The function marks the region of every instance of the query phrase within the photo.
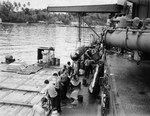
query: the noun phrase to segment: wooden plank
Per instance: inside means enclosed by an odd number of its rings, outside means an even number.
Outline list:
[[[26,114],[28,114],[26,113],[30,111],[26,111],[26,108],[22,107],[18,108],[18,110],[13,114],[16,116],[24,116]],[[30,103],[30,101],[38,94],[33,94],[30,98],[25,101],[25,103],[28,103],[26,104]],[[29,109],[28,108],[28,110],[29,110]]]
[[[31,100],[39,94],[35,93],[28,99],[27,99],[25,103],[30,103]],[[33,105],[34,105],[34,104],[33,103]]]
[[[0,83],[7,79],[7,77],[0,76]]]
[[[37,79],[43,81],[41,80],[45,80],[49,78],[51,74],[52,76],[53,73],[47,75],[46,74],[42,75],[44,74],[40,75],[37,75],[33,77],[33,79]]]
[[[31,108],[30,111],[26,116],[32,116],[33,112]]]
[[[24,84],[24,83],[33,77],[33,75],[27,77],[30,77],[25,80],[21,82],[23,83],[19,83],[15,88],[17,88]],[[0,97],[0,99],[4,98],[5,97],[11,93],[12,92],[14,91],[8,91],[10,92],[6,92],[8,93]],[[9,86],[10,85],[6,86],[9,87]]]
[[[34,105],[25,103],[16,102],[4,101],[0,101],[0,105],[1,104],[14,105],[20,107],[18,106],[31,107]],[[18,109],[17,107],[16,109]]]
[[[10,83],[0,83],[0,87],[7,87],[14,88],[18,87],[18,84]]]
[[[0,90],[10,90],[18,91],[27,92],[32,92],[39,93],[41,91],[32,90],[27,89],[29,90],[26,89],[18,89],[17,87],[17,89],[5,87],[0,87]],[[0,91],[0,95],[1,95],[1,91]]]
[[[44,84],[44,82],[45,78],[44,80],[32,79],[30,81],[29,79],[26,83],[25,81],[25,85],[32,85],[36,86],[40,85],[40,86]]]
[[[38,92],[41,90],[41,86],[33,86],[27,85],[23,85],[17,88],[18,89],[25,90],[29,90],[35,92],[33,91]]]
[[[12,78],[17,78],[26,79],[30,78],[31,75],[24,75],[16,74],[16,76],[12,76]]]
[[[5,77],[1,77],[0,83],[1,83],[9,78]]]
[[[107,5],[91,5],[77,6],[64,6],[50,7],[50,6],[47,8],[48,12],[77,12],[92,13],[114,13],[121,12],[122,7],[121,5],[113,4],[109,4]]]
[[[20,92],[18,91],[14,91],[2,99],[0,100],[11,102],[16,102],[25,103],[26,100],[30,98],[28,97],[31,97],[34,93]],[[11,98],[11,99],[10,100],[10,98]]]
[[[25,80],[26,79],[20,78],[9,78],[4,81],[2,82],[5,83],[19,83]]]
[[[36,73],[36,76],[35,74],[27,76],[28,75],[20,75],[13,73],[14,74],[7,73],[3,73],[3,75],[6,79],[1,83],[0,84],[1,85],[5,86],[6,88],[1,87],[0,89],[4,89],[2,90],[0,90],[0,97],[1,101],[0,102],[0,106],[7,106],[5,108],[12,106],[15,107],[15,110],[12,110],[12,112],[10,108],[11,114],[11,115],[14,114],[19,116],[23,115],[23,116],[27,115],[31,115],[29,114],[32,113],[32,108],[31,110],[32,104],[38,104],[42,97],[42,94],[38,93],[39,94],[35,93],[40,91],[42,87],[43,87],[45,78],[51,77],[51,75],[57,70],[53,69],[51,72],[51,69],[46,69],[47,73],[47,75],[44,75],[44,73],[41,74],[40,72]],[[9,111],[4,110],[3,114],[1,114],[1,107],[0,108],[0,116],[4,115],[5,116],[9,116],[9,113],[6,113]],[[38,79],[34,77],[39,77]],[[33,81],[34,79],[34,83]],[[12,82],[14,83],[11,83]],[[24,114],[25,113],[27,114]]]
[[[0,90],[0,98],[5,95],[8,91],[6,91]]]
[[[3,116],[8,116],[13,114],[19,107],[20,106],[16,106],[8,104],[6,105],[2,105],[2,107],[0,107],[0,116],[5,115]]]
[[[0,63],[0,70],[1,70],[7,67],[9,65],[5,63]]]
[[[62,68],[58,67],[54,67],[52,68],[51,66],[50,68],[46,68],[43,70],[39,72],[39,76],[44,76],[45,75],[49,76],[47,75],[51,76],[53,73],[57,72]]]
[[[39,103],[39,102],[43,96],[42,94],[39,94],[33,98],[30,102],[30,104],[34,104],[32,105]]]
[[[5,77],[9,78],[13,76],[15,77],[17,74],[13,73],[3,72],[0,73]]]
[[[19,113],[12,115],[15,116],[25,116],[29,114],[30,111],[31,113],[32,108],[26,107],[21,107],[23,108],[19,111],[21,112],[17,112]],[[31,116],[31,115],[30,114],[30,116]]]
[[[0,109],[3,105],[4,104],[0,104]]]

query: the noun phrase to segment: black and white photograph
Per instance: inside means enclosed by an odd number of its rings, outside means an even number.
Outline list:
[[[150,0],[0,0],[0,116],[150,116]]]

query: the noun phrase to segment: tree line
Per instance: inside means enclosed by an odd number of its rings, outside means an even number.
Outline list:
[[[30,2],[24,3],[26,4],[22,4],[19,2],[14,2],[12,3],[8,1],[2,1],[4,2],[0,2],[0,18],[1,18],[3,22],[21,23],[29,22],[32,23],[37,23],[39,21],[44,21],[48,23],[49,24],[54,24],[58,21],[62,21],[65,25],[69,25],[72,21],[77,21],[78,19],[78,15],[74,13],[75,14],[69,13],[53,13],[47,12],[47,9],[31,9],[30,6]],[[108,16],[108,14],[92,13],[94,14],[90,13],[92,14],[86,14],[86,16],[84,16],[85,21],[92,25],[102,25],[107,22],[106,21]]]

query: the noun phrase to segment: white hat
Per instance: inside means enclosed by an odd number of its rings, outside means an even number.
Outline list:
[[[51,116],[59,116],[59,114],[57,110],[53,110],[55,111],[52,111]]]
[[[79,85],[80,81],[73,78],[72,78],[70,82],[71,82],[71,84],[75,86]]]

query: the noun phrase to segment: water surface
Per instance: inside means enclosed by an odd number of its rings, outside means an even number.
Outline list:
[[[65,64],[69,59],[70,61],[70,53],[74,51],[76,49],[78,41],[78,28],[74,27],[63,27],[51,25],[37,24],[32,24],[28,25],[24,24],[2,24],[4,25],[0,25],[0,61],[4,61],[6,55],[11,54],[15,59],[19,59],[24,61],[28,64],[31,64],[36,62],[37,60],[37,51],[38,47],[55,47],[55,56],[61,59],[61,64]],[[89,29],[85,28],[83,29],[82,30],[82,36],[81,34],[82,41],[89,40],[93,37],[90,35],[94,33]],[[85,42],[81,44],[88,44],[86,43]]]

